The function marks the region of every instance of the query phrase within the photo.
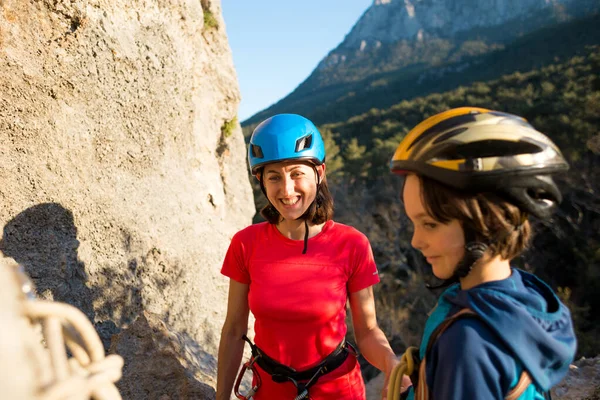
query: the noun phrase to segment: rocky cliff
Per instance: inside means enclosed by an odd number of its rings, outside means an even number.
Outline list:
[[[252,125],[274,113],[294,111],[304,114],[318,123],[337,122],[368,111],[370,107],[388,107],[405,99],[413,97],[415,92],[421,95],[429,91],[419,86],[424,78],[418,74],[435,74],[441,71],[459,71],[481,60],[474,59],[499,51],[532,34],[596,14],[600,9],[598,1],[588,0],[375,0],[359,19],[342,42],[320,61],[309,77],[291,93],[272,106],[243,122],[245,126]],[[556,46],[556,56],[560,56],[560,44],[573,49],[572,57],[579,46],[589,42],[596,43],[595,34],[588,29],[578,34],[577,45],[571,45],[569,37],[558,39],[558,43],[550,41],[539,45],[540,64],[546,52],[550,54]],[[429,85],[434,88],[444,82],[436,82]],[[527,70],[535,65],[520,66]],[[582,22],[582,29],[588,23]]]
[[[2,231],[1,252],[21,264],[34,281],[39,297],[70,303],[83,311],[94,323],[106,347],[125,353],[125,375],[120,385],[126,399],[158,398],[163,395],[210,393],[214,377],[219,331],[225,312],[227,282],[218,271],[233,232],[250,223],[254,204],[247,174],[243,138],[236,116],[240,95],[218,0],[135,1],[107,0],[36,1],[30,0],[0,0],[0,220]],[[163,379],[137,373],[144,363],[150,365],[157,353],[164,369],[157,372]]]
[[[562,12],[566,9],[573,10],[579,10],[582,6],[583,1],[573,0],[505,0],[463,1],[441,0],[375,0],[370,8],[366,11],[337,49],[363,49],[367,46],[393,42],[405,39],[417,39],[425,34],[438,36],[451,37],[462,31],[467,31],[479,27],[488,27],[501,25],[516,19],[525,20],[535,15],[547,12],[558,13]]]
[[[321,61],[316,70],[327,69],[338,63],[344,63],[348,57],[361,58],[367,50],[375,49],[401,41],[413,41],[420,42],[438,38],[454,38],[460,33],[480,31],[469,35],[472,39],[480,35],[486,30],[504,26],[508,24],[518,28],[513,32],[505,32],[505,39],[511,38],[516,34],[526,32],[548,23],[587,13],[594,8],[589,0],[485,0],[481,1],[471,0],[456,1],[452,0],[375,0],[372,4],[356,23],[340,45]]]

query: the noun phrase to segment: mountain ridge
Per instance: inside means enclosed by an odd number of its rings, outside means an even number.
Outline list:
[[[401,79],[402,75],[429,68],[438,68],[466,57],[480,56],[492,52],[500,50],[523,37],[541,29],[550,29],[554,26],[559,26],[583,15],[584,19],[596,13],[598,6],[587,0],[553,2],[534,0],[526,1],[529,5],[541,3],[554,5],[542,8],[534,15],[526,14],[495,26],[470,25],[471,29],[466,31],[458,30],[451,35],[436,31],[423,31],[413,39],[405,39],[372,45],[365,45],[363,49],[348,50],[356,47],[358,38],[367,36],[354,33],[366,31],[360,26],[365,26],[373,9],[385,7],[376,0],[373,6],[366,11],[341,44],[329,53],[317,66],[310,76],[288,95],[274,104],[242,122],[243,127],[252,125],[271,115],[282,112],[297,112],[316,119],[317,123],[333,122],[337,119],[366,111],[371,99],[361,97],[360,92],[364,92],[369,86],[386,86],[377,81],[384,74],[398,75],[397,80]],[[364,104],[363,108],[339,115],[335,108],[339,107],[344,108],[347,101],[347,95]],[[445,3],[444,0],[434,0],[428,2],[436,4]],[[391,0],[384,6],[397,5],[397,1]],[[502,4],[512,4],[513,0],[508,0]],[[427,1],[414,2],[417,6]],[[396,97],[394,103],[404,98]],[[409,82],[409,89],[413,83]],[[411,3],[407,0],[403,3]]]

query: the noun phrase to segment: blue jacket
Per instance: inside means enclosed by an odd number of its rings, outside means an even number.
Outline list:
[[[446,318],[464,308],[469,308],[481,317],[457,319],[438,339],[427,356],[426,375],[431,396],[435,399],[502,399],[516,384],[523,369],[528,371],[534,382],[519,399],[542,399],[545,392],[558,383],[565,376],[574,357],[576,349],[576,340],[569,310],[559,300],[550,287],[533,275],[513,268],[512,275],[504,280],[485,283],[468,290],[461,290],[458,284],[451,286],[441,295],[437,306],[427,321],[420,349],[420,357],[424,357],[431,332]]]

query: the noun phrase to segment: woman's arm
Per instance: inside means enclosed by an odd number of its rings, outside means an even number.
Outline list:
[[[226,319],[222,329],[219,347],[218,356],[217,387],[216,400],[230,400],[234,382],[241,363],[245,341],[241,338],[247,332],[249,312],[248,299],[249,285],[240,283],[230,278],[227,312]]]
[[[384,399],[387,392],[387,384],[391,372],[395,365],[399,362],[390,346],[388,341],[384,334],[377,324],[375,306],[372,285],[366,288],[350,294],[349,298],[356,341],[361,352],[368,362],[385,373],[386,378],[383,391]],[[405,384],[409,384],[408,380]]]

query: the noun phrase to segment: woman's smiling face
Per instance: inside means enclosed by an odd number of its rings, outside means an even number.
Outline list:
[[[324,165],[313,167],[312,164],[294,161],[289,161],[285,162],[273,163],[265,166],[262,172],[265,175],[262,177],[267,197],[270,202],[285,220],[291,221],[301,217],[315,199],[317,191],[317,177],[315,174],[315,168],[321,177],[324,171]]]
[[[413,225],[414,229],[411,245],[422,253],[432,267],[435,276],[440,279],[448,279],[452,277],[456,267],[465,254],[465,245],[464,232],[459,221],[455,219],[447,223],[442,223],[434,219],[427,211],[422,198],[422,183],[418,176],[412,174],[407,176],[404,186],[403,197],[406,213]]]

